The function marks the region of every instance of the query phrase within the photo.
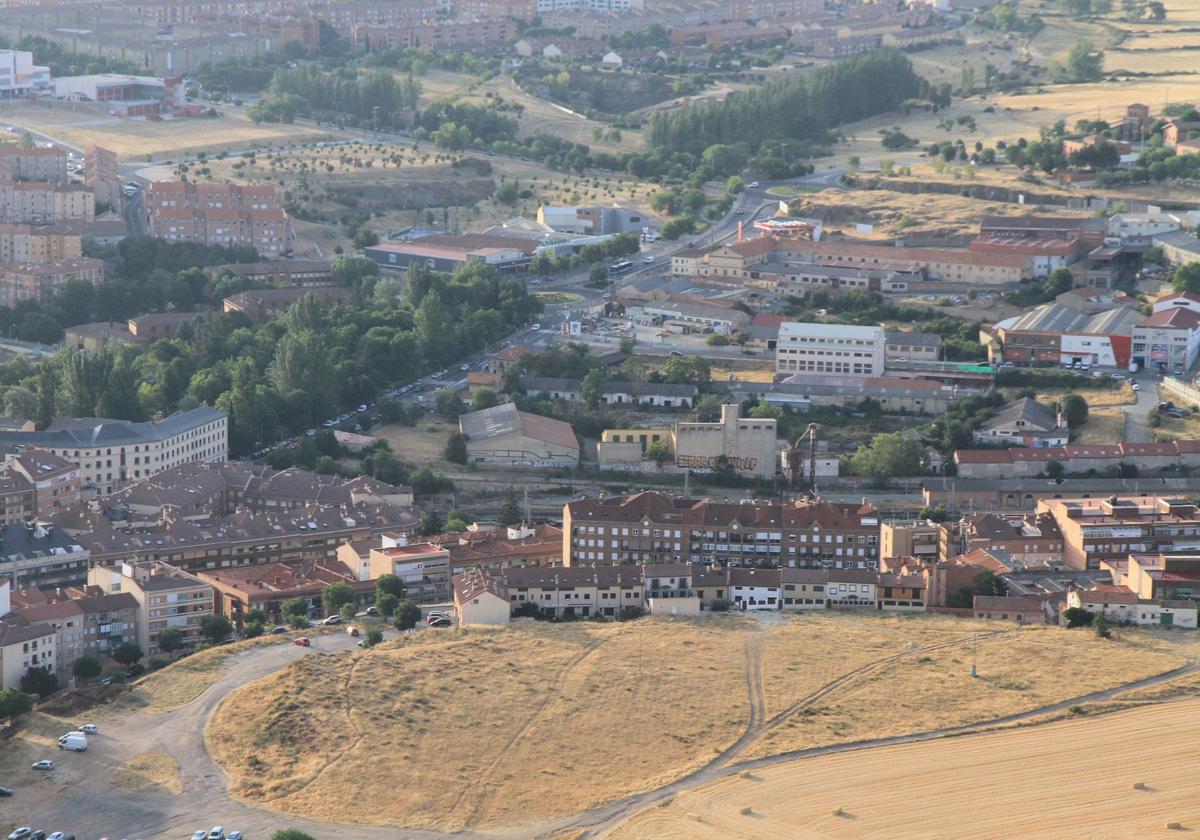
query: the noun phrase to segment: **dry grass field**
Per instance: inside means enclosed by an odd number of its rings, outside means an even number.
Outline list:
[[[755,769],[750,778],[730,777],[678,796],[666,806],[645,811],[609,835],[613,839],[714,840],[729,838],[833,839],[872,838],[1056,838],[1073,837],[1100,840],[1165,837],[1200,829],[1200,800],[1194,794],[1194,741],[1200,734],[1200,700],[1187,700],[1094,718],[1075,719],[1037,727],[817,757]]]
[[[307,126],[275,124],[256,125],[237,112],[224,112],[220,118],[183,119],[161,121],[127,120],[109,116],[96,106],[38,103],[5,103],[0,109],[0,119],[60,140],[68,145],[84,148],[94,144],[113,150],[122,160],[142,159],[148,156],[178,155],[190,151],[216,152],[222,149],[239,149],[256,144],[266,146],[274,144],[304,142],[327,137],[327,132]]]
[[[720,626],[654,621],[612,625],[517,626],[507,630],[423,634],[352,656],[308,657],[278,675],[238,690],[218,709],[207,730],[208,749],[231,776],[233,794],[283,811],[342,821],[447,828],[532,822],[658,785],[698,767],[737,738],[744,727],[746,683],[743,649],[752,622],[738,619]],[[350,789],[357,803],[352,816],[344,807]]]
[[[174,757],[164,752],[146,752],[138,755],[113,770],[110,779],[111,784],[117,789],[135,792],[155,792],[164,791],[177,795],[183,792],[178,763]]]
[[[230,776],[233,795],[276,810],[321,819],[347,819],[344,803],[353,790],[356,822],[450,830],[531,828],[622,796],[656,788],[710,762],[749,732],[733,755],[736,761],[812,746],[915,732],[1006,715],[1169,670],[1197,651],[1166,636],[1123,631],[1111,642],[1085,632],[939,618],[818,612],[808,615],[724,616],[697,621],[648,619],[628,624],[547,625],[521,622],[511,628],[417,635],[364,653],[304,658],[278,674],[237,690],[218,709],[207,728],[207,748]],[[980,678],[968,677],[974,640]],[[435,755],[440,771],[430,775],[427,761]]]
[[[372,436],[386,440],[396,456],[407,463],[418,465],[431,464],[446,464],[444,457],[445,445],[450,434],[458,429],[457,423],[453,423],[435,415],[431,415],[412,426],[394,424],[382,426],[372,431]],[[428,402],[434,399],[435,392],[429,392],[425,395]]]
[[[1089,410],[1087,422],[1073,437],[1073,442],[1085,444],[1107,444],[1120,442],[1123,438],[1125,419],[1123,406],[1136,403],[1136,396],[1127,382],[1122,382],[1119,387],[1111,389],[1046,390],[1037,392],[1035,397],[1041,405],[1051,406],[1069,393],[1078,393],[1088,402]],[[1009,396],[1015,397],[1019,389],[1013,389]]]
[[[146,714],[156,714],[173,710],[193,700],[219,679],[230,657],[251,648],[291,641],[287,635],[271,635],[229,644],[190,655],[148,675],[132,686],[131,690],[119,698],[113,707],[119,710],[136,709]]]

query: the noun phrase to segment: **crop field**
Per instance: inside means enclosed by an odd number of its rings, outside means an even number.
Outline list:
[[[308,141],[328,137],[324,130],[298,125],[270,124],[257,125],[237,112],[224,112],[221,117],[154,121],[121,119],[107,115],[98,106],[83,104],[73,106],[66,103],[5,103],[0,109],[0,120],[47,135],[69,145],[81,148],[98,145],[113,151],[123,160],[134,160],[150,156],[177,155],[190,151],[216,152],[222,149],[241,149],[253,145],[267,146]]]
[[[926,617],[821,612],[805,615],[716,616],[701,620],[646,619],[632,623],[551,625],[522,621],[507,629],[475,629],[412,637],[361,653],[305,658],[281,672],[233,692],[212,716],[206,735],[208,750],[229,775],[234,796],[282,812],[315,818],[418,828],[539,830],[576,812],[679,779],[717,759],[727,762],[814,746],[939,728],[1024,711],[1179,667],[1194,650],[1157,635],[1122,630],[1109,642],[1083,631]],[[427,758],[436,755],[440,772],[429,774]],[[343,805],[352,794],[358,804],[351,815]],[[972,658],[978,663],[980,678],[968,677]],[[479,662],[490,663],[482,679]]]
[[[372,436],[387,441],[393,453],[399,458],[407,463],[418,465],[445,465],[444,454],[445,445],[450,434],[458,430],[458,425],[435,415],[431,415],[412,426],[393,424],[385,425],[371,431]],[[425,394],[426,401],[434,401],[437,392],[430,391]]]
[[[1194,745],[1200,733],[1200,700],[1192,699],[1091,718],[1083,717],[1037,727],[809,758],[756,769],[748,777],[732,776],[679,795],[663,807],[648,809],[608,836],[622,840],[645,838],[701,840],[735,837],[776,838],[952,838],[1075,837],[1102,840],[1165,837],[1200,829],[1200,800],[1194,795]]]

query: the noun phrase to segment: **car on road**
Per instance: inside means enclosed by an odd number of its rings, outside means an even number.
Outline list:
[[[1140,391],[1140,386],[1137,382],[1133,382],[1131,385],[1132,390],[1136,391]]]
[[[378,616],[378,610],[375,606],[370,606],[365,609],[357,613],[356,612],[356,617],[371,616]]]
[[[653,256],[647,256],[643,258],[642,262],[646,264],[651,264],[655,261]]]
[[[32,764],[30,768],[37,770],[53,770],[55,765],[53,761],[49,760],[40,760]]]
[[[310,640],[306,637],[299,637],[294,640],[294,644],[298,646],[309,647],[310,645]]]
[[[671,350],[669,353],[670,356],[682,356],[684,355],[681,351],[677,350]]]
[[[744,215],[744,210],[742,209],[738,209],[735,211],[735,215]]]
[[[271,630],[271,634],[284,634],[288,632],[288,627],[280,625],[275,627]]]
[[[1112,373],[1111,378],[1115,379],[1122,380],[1126,378],[1124,374],[1118,373]]]
[[[540,331],[541,329],[541,324],[539,323],[535,323],[530,327],[531,331]]]
[[[470,365],[465,363],[461,365],[460,366],[460,371],[461,371],[465,372],[470,370]]]
[[[749,187],[753,188],[757,188],[760,186],[760,182],[756,181],[752,181],[749,185]]]
[[[322,621],[323,624],[329,626],[336,625],[341,623],[341,618],[337,615],[331,615]]]

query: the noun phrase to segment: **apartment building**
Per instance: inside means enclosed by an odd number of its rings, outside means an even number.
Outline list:
[[[278,563],[196,572],[195,577],[209,586],[215,593],[214,611],[227,616],[235,624],[241,627],[247,612],[253,609],[261,610],[275,623],[283,622],[282,606],[288,600],[299,598],[306,602],[309,618],[325,618],[320,595],[332,583],[344,583],[354,591],[356,605],[365,606],[373,602],[375,593],[373,581],[359,581],[337,562],[317,561],[291,565]]]
[[[686,499],[648,491],[629,496],[575,501],[564,506],[563,561],[568,566],[634,563],[678,562],[746,566],[775,566],[821,568],[876,568],[879,557],[879,516],[873,505],[824,501],[766,502],[733,503]]]
[[[919,559],[937,559],[942,525],[931,520],[882,522],[880,529],[880,559],[904,557],[913,557]]]
[[[76,228],[64,225],[0,224],[0,265],[29,263],[38,264],[62,262],[82,257],[82,237]]]
[[[1063,536],[1063,564],[1068,569],[1084,570],[1099,569],[1102,564],[1125,560],[1132,554],[1188,554],[1200,551],[1200,519],[1194,501],[1151,496],[1121,497],[1114,495],[1104,498],[1060,499],[1041,499],[1037,505],[1037,512],[1049,514],[1055,521]]]
[[[171,628],[180,631],[185,647],[192,648],[205,640],[201,630],[201,622],[214,611],[214,590],[212,585],[164,563],[133,564],[123,563],[115,567],[95,565],[88,571],[88,585],[106,594],[126,593],[138,603],[138,644],[148,656],[163,655],[158,643],[159,634],[165,629]]]
[[[37,225],[73,223],[88,224],[95,220],[95,195],[91,189],[83,185],[48,182],[0,182],[0,223]]]
[[[74,661],[83,655],[102,660],[110,656],[115,648],[126,642],[135,642],[138,638],[139,604],[129,593],[91,594],[87,590],[72,588],[66,589],[58,588],[53,590],[26,589],[11,593],[13,608],[19,618],[30,623],[50,626],[56,634],[55,655],[61,677],[65,679],[71,674]]]
[[[57,418],[45,431],[22,431],[0,430],[0,447],[37,447],[78,465],[81,470],[82,487],[90,494],[106,495],[115,491],[127,482],[137,480],[189,461],[224,461],[228,458],[227,414],[204,406],[171,415],[161,420],[137,423],[99,418]]]
[[[104,261],[96,258],[78,256],[64,260],[49,262],[14,262],[0,265],[0,304],[13,309],[26,301],[44,305],[54,300],[66,284],[73,281],[82,281],[98,287],[104,280]]]
[[[0,534],[0,576],[18,586],[33,587],[55,587],[75,585],[85,581],[90,562],[88,549],[80,543],[87,541],[63,528],[52,525],[27,521],[7,523]]]
[[[1055,518],[1047,512],[1008,516],[986,513],[964,518],[956,522],[943,523],[939,526],[938,547],[938,559],[945,562],[978,549],[994,554],[1002,553],[1009,565],[1016,568],[1026,566],[1061,566],[1063,556],[1063,537]]]
[[[94,202],[118,210],[121,205],[121,187],[118,158],[114,151],[92,145],[84,153],[84,184],[94,193]]]
[[[47,514],[73,505],[80,501],[81,481],[81,470],[77,464],[51,452],[33,447],[27,447],[8,459],[0,471],[0,475],[23,479],[25,484],[33,492],[33,507],[26,519],[32,518],[33,514]]]
[[[483,51],[504,49],[520,32],[517,21],[509,18],[485,18],[477,20],[457,20],[416,22],[393,25],[359,23],[352,28],[351,39],[353,48],[362,51],[372,51],[394,47],[423,48],[437,50],[464,50]]]
[[[0,145],[0,181],[9,182],[38,182],[67,183],[67,152],[59,147],[35,146],[27,149],[14,144]]]
[[[1067,593],[1065,608],[1083,609],[1096,615],[1103,615],[1108,621],[1148,626],[1168,626],[1195,629],[1197,625],[1197,603],[1189,599],[1161,598],[1143,598],[1127,587],[1119,585],[1100,585],[1086,590],[1072,589]]]
[[[149,235],[172,241],[188,241],[227,247],[252,246],[265,256],[278,257],[289,251],[294,237],[289,220],[282,208],[282,199],[277,190],[266,185],[200,184],[189,182],[154,182],[145,191],[144,197]]]
[[[37,498],[36,489],[25,477],[9,471],[0,472],[0,520],[4,525],[27,522],[33,518],[37,510]]]
[[[22,625],[0,622],[0,688],[18,688],[21,678],[30,667],[45,667],[57,675],[57,635],[55,629],[48,624]]]
[[[886,336],[882,326],[863,326],[792,322],[781,323],[776,349],[776,372],[780,374],[810,373],[849,376],[880,377],[884,370]]]

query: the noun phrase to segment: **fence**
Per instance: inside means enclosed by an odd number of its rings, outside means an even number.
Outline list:
[[[1200,408],[1200,389],[1185,381],[1171,377],[1164,377],[1160,383],[1160,395],[1171,401]]]

